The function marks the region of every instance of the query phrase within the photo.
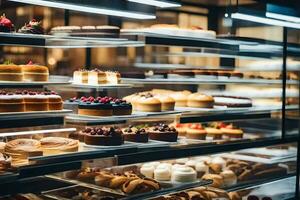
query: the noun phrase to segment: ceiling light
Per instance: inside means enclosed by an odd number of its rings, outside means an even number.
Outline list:
[[[99,1],[93,5],[91,3],[89,4],[85,2],[89,2],[87,1],[80,1],[85,3],[83,5],[83,3],[76,4],[72,2],[68,1],[62,1],[64,0],[59,1],[47,0],[7,0],[10,1],[35,5],[51,7],[55,8],[59,8],[77,11],[91,13],[106,15],[122,17],[128,18],[139,19],[155,19],[156,17],[153,11],[153,13],[141,12],[143,11],[138,12],[137,9],[133,10],[129,10],[114,8],[111,6],[107,6],[107,1],[105,1],[106,5],[102,7],[101,5],[102,3],[102,6],[104,1]],[[111,3],[111,5],[115,5],[117,4]],[[121,1],[120,3],[120,8],[121,6]],[[130,6],[131,8],[135,6]]]
[[[165,0],[129,0],[127,1],[138,3],[149,5],[150,5],[162,8],[179,7],[181,6],[180,2],[174,0],[169,1]]]

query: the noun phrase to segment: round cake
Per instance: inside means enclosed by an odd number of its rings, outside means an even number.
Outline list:
[[[161,110],[164,111],[173,111],[175,106],[175,100],[173,98],[166,95],[155,95],[154,97],[158,99],[161,103]]]
[[[1,64],[0,67],[0,81],[23,81],[23,76],[22,67],[17,65],[11,64]]]
[[[162,108],[162,105],[159,99],[155,98],[152,94],[151,94],[142,95],[142,96],[136,100],[136,109],[137,111],[150,112],[161,112]]]
[[[205,140],[206,138],[207,133],[204,128],[203,128],[201,124],[191,124],[191,126],[190,124],[186,130],[186,138],[192,139]]]
[[[45,95],[34,92],[25,92],[27,91],[23,92],[23,95],[25,103],[25,110],[28,111],[48,111],[49,109],[48,97]]]
[[[124,143],[124,139],[123,135],[122,130],[116,128],[110,127],[111,128],[106,127],[102,127],[100,128],[87,128],[82,132],[86,135],[84,135],[84,140],[85,144],[89,145],[106,146],[116,146],[121,145]]]
[[[49,77],[49,71],[47,67],[46,66],[42,66],[34,64],[30,61],[27,65],[21,65],[24,76],[24,80],[29,82],[32,81],[40,82],[44,82],[48,81]]]
[[[113,108],[108,98],[103,98],[99,97],[95,99],[94,97],[90,97],[86,98],[87,97],[82,97],[79,103],[78,108],[78,114],[82,115],[101,116],[112,116],[113,114]]]
[[[197,175],[196,171],[192,168],[187,166],[183,167],[180,167],[173,170],[172,175],[172,181],[177,182],[193,182],[197,180]]]
[[[44,155],[50,155],[62,153],[67,152],[76,152],[78,151],[79,143],[77,140],[69,139],[70,138],[56,137],[45,137],[40,140],[42,151],[43,149]]]
[[[147,143],[148,142],[148,138],[149,136],[146,130],[147,129],[132,126],[128,126],[130,127],[123,129],[124,139],[127,141],[143,143]]]
[[[0,18],[0,32],[11,32],[15,30],[14,28],[14,24],[12,24],[12,22],[7,18],[6,17],[4,13]]]
[[[186,94],[183,92],[173,92],[175,93],[171,93],[170,96],[171,97],[175,100],[175,106],[178,107],[186,107],[187,105],[187,96],[190,94]]]
[[[165,141],[170,142],[176,142],[178,137],[178,133],[174,127],[170,127],[166,124],[162,124],[162,123],[148,129],[149,138],[153,140]]]
[[[226,136],[230,138],[243,138],[243,132],[244,134],[243,130],[237,127],[232,124],[228,124],[230,125],[227,125],[223,127],[220,129],[224,134]]]
[[[1,92],[0,95],[0,112],[24,112],[25,110],[25,103],[24,99],[22,95],[13,94],[11,93]]]
[[[131,115],[132,113],[132,104],[125,101],[126,100],[118,99],[115,98],[111,100],[112,107],[113,111],[113,115]]]
[[[52,91],[50,92],[44,92],[44,93],[48,98],[49,110],[62,110],[63,108],[63,102],[61,96],[59,96],[56,92]]]
[[[198,92],[199,93],[194,93],[188,96],[187,106],[189,107],[202,108],[213,108],[214,104],[214,98],[211,96],[206,95]]]

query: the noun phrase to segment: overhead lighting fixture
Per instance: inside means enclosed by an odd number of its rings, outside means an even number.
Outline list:
[[[148,6],[148,7],[135,3],[129,3],[124,1],[118,0],[104,0],[98,1],[90,0],[80,1],[79,3],[75,3],[79,1],[63,0],[7,0],[10,1],[29,4],[33,5],[44,6],[48,7],[65,9],[70,10],[90,13],[106,15],[113,16],[128,18],[137,19],[156,19],[154,7]]]
[[[174,0],[173,1],[171,0],[167,1],[169,0],[129,0],[127,1],[138,3],[149,5],[150,5],[162,8],[163,8],[180,7],[181,5],[182,4],[178,1]]]

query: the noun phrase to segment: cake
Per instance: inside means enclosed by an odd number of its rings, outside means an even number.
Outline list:
[[[161,123],[157,125],[148,129],[149,138],[153,140],[165,141],[170,142],[175,142],[177,141],[178,133],[174,127],[171,127],[166,124]]]
[[[135,106],[136,104],[135,110],[139,111],[148,112],[161,112],[162,105],[160,100],[159,99],[154,97],[152,94],[148,93],[149,94],[144,94],[139,97],[136,101],[133,98],[132,101],[135,101]]]
[[[90,71],[88,71],[88,84],[92,85],[105,84],[108,82],[107,77],[107,76],[106,72],[102,71],[98,69],[94,69]]]
[[[166,163],[161,163],[163,164],[158,165],[154,171],[154,179],[158,181],[169,181],[171,178],[171,166],[163,165]]]
[[[102,26],[96,26],[96,30],[98,33],[102,33],[103,36],[112,37],[112,38],[119,37],[120,32],[120,28],[116,26],[100,25]]]
[[[104,146],[116,146],[121,145],[124,143],[124,139],[122,130],[117,128],[111,127],[102,127],[98,128],[87,128],[82,132],[86,135],[84,135],[84,140],[85,144],[89,145]]]
[[[124,128],[123,131],[124,136],[124,140],[133,142],[146,143],[148,142],[148,138],[149,136],[145,128],[136,127],[132,126],[127,127],[129,128]]]
[[[119,84],[121,80],[121,78],[120,80],[121,76],[119,72],[108,71],[104,72],[106,73],[106,79],[108,84]]]
[[[171,96],[175,101],[175,107],[186,107],[187,105],[187,100],[190,93],[184,92],[174,92],[170,94],[170,98]]]
[[[209,167],[203,162],[201,161],[199,162],[200,161],[196,162],[195,169],[197,173],[197,177],[199,178],[203,178],[201,177],[208,173],[209,169]]]
[[[252,107],[252,100],[250,98],[242,97],[231,96],[217,95],[212,96],[214,97],[215,105],[220,106],[235,107]]]
[[[225,125],[221,126],[220,130],[222,131],[224,135],[230,138],[242,138],[243,136],[243,130],[237,127],[232,124],[227,125],[223,124]]]
[[[114,98],[113,97],[110,101],[112,105],[113,113],[113,115],[131,115],[132,113],[132,104],[125,101],[125,100]]]
[[[211,96],[203,94],[198,92],[199,93],[194,93],[189,95],[188,97],[187,104],[188,107],[201,108],[213,108],[214,104],[214,98]]]
[[[78,151],[79,143],[77,140],[69,139],[70,138],[56,137],[45,137],[40,140],[42,151],[43,149],[44,155],[53,155],[61,153],[70,152],[76,152]]]
[[[79,69],[81,70],[74,71],[73,74],[73,83],[78,84],[87,84],[88,82],[88,71],[83,69]]]
[[[13,32],[14,30],[14,24],[12,24],[12,22],[7,18],[6,17],[4,13],[0,18],[0,32]]]
[[[0,81],[23,81],[23,76],[22,67],[14,64],[8,63],[6,64],[1,64],[0,67]]]
[[[49,109],[49,103],[47,95],[40,94],[35,92],[25,92],[27,91],[23,92],[23,95],[25,103],[25,110],[28,111],[48,111]]]
[[[170,111],[174,110],[175,104],[175,100],[173,98],[166,95],[155,95],[154,97],[158,99],[161,103],[161,110],[164,111]]]
[[[186,132],[186,138],[190,139],[194,139],[205,140],[206,138],[207,133],[204,128],[203,128],[201,124],[191,124],[187,127]]]
[[[41,21],[37,21],[34,19],[33,19],[27,24],[26,24],[18,30],[19,33],[23,33],[36,34],[44,34],[44,30],[42,26],[42,22]]]
[[[93,97],[82,97],[80,100],[78,107],[78,114],[82,115],[101,116],[112,116],[113,114],[113,108],[108,98],[104,98],[98,97],[96,99]]]
[[[24,81],[28,81],[29,82],[33,81],[42,82],[48,81],[49,77],[49,71],[47,67],[46,66],[42,66],[34,64],[30,61],[27,65],[21,65],[22,70],[24,75]]]
[[[24,112],[25,110],[25,103],[24,99],[22,95],[17,95],[12,93],[0,92],[0,112]]]
[[[61,96],[56,93],[57,92],[52,91],[50,92],[44,92],[44,93],[48,98],[48,102],[49,110],[62,110],[63,108],[63,102]]]
[[[193,168],[186,166],[184,167],[179,167],[173,170],[172,175],[172,181],[177,182],[192,182],[196,181],[197,177],[197,173],[196,172]]]

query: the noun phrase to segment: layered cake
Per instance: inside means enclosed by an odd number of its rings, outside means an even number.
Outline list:
[[[252,107],[252,100],[250,98],[242,97],[233,96],[217,95],[212,96],[214,97],[215,105],[219,106],[236,107]]]
[[[88,84],[93,85],[104,84],[108,83],[107,76],[105,72],[101,70],[97,69],[92,69],[94,70],[88,71]]]
[[[83,131],[84,135],[84,140],[85,144],[91,145],[108,146],[112,146],[121,145],[124,143],[124,139],[122,130],[117,128],[111,127],[98,127],[100,128],[94,127],[96,128],[88,127]]]
[[[206,138],[207,133],[206,131],[201,124],[190,124],[186,129],[186,138],[193,139],[205,140]]]
[[[113,115],[131,115],[132,113],[132,104],[124,100],[115,98],[113,98],[110,100],[112,107],[113,111]]]
[[[24,80],[29,82],[32,81],[43,82],[48,81],[49,77],[49,71],[47,67],[46,66],[42,66],[34,64],[33,63],[31,60],[27,65],[21,65],[24,76]]]
[[[170,127],[170,126],[166,124],[161,123],[157,125],[148,129],[149,138],[153,140],[165,141],[170,142],[176,142],[178,137],[178,133],[174,127]]]
[[[73,74],[73,83],[78,84],[87,84],[88,82],[88,71],[84,69],[79,69],[81,70],[74,71]]]
[[[25,104],[25,110],[28,111],[48,111],[49,109],[49,103],[47,95],[36,93],[38,92],[25,92],[27,91],[23,92],[23,96]]]
[[[78,114],[82,115],[101,116],[112,116],[113,114],[113,107],[108,97],[100,98],[102,97],[93,98],[95,97],[81,97],[80,101],[78,105]]]
[[[121,79],[120,80],[121,76],[119,72],[107,71],[103,71],[99,69],[96,68],[92,70],[82,69],[73,72],[73,83],[78,84],[87,84],[91,85],[108,84],[119,84]]]
[[[106,75],[106,79],[108,84],[119,84],[121,80],[121,76],[119,72],[110,71],[106,71],[105,73]]]
[[[23,81],[23,74],[22,67],[11,63],[6,63],[8,64],[1,64],[0,67],[0,81]]]
[[[12,22],[7,18],[6,17],[4,13],[0,18],[0,32],[13,32],[14,30],[14,24],[12,24]]]
[[[77,140],[69,139],[70,138],[56,137],[45,137],[40,140],[42,151],[43,149],[44,155],[53,155],[61,153],[70,152],[76,152],[78,151],[79,143]]]
[[[199,93],[194,93],[188,96],[187,106],[189,107],[202,108],[213,108],[214,102],[214,98],[211,96],[203,94],[198,92]]]
[[[60,95],[59,96],[56,92],[52,91],[50,92],[44,92],[44,93],[48,98],[48,102],[49,110],[62,110],[63,108],[63,101]]]
[[[136,126],[129,126],[128,128],[124,128],[123,130],[124,138],[126,141],[136,142],[143,143],[147,143],[148,141],[148,134],[147,129]]]
[[[228,80],[230,78],[231,74],[229,71],[218,71],[218,79],[221,80]]]
[[[44,30],[42,26],[42,22],[41,21],[37,21],[34,19],[33,19],[28,23],[27,23],[17,31],[20,33],[37,34],[44,34]]]
[[[5,91],[0,91],[0,112],[25,112],[25,102],[23,96],[21,95],[11,93],[3,92]]]

